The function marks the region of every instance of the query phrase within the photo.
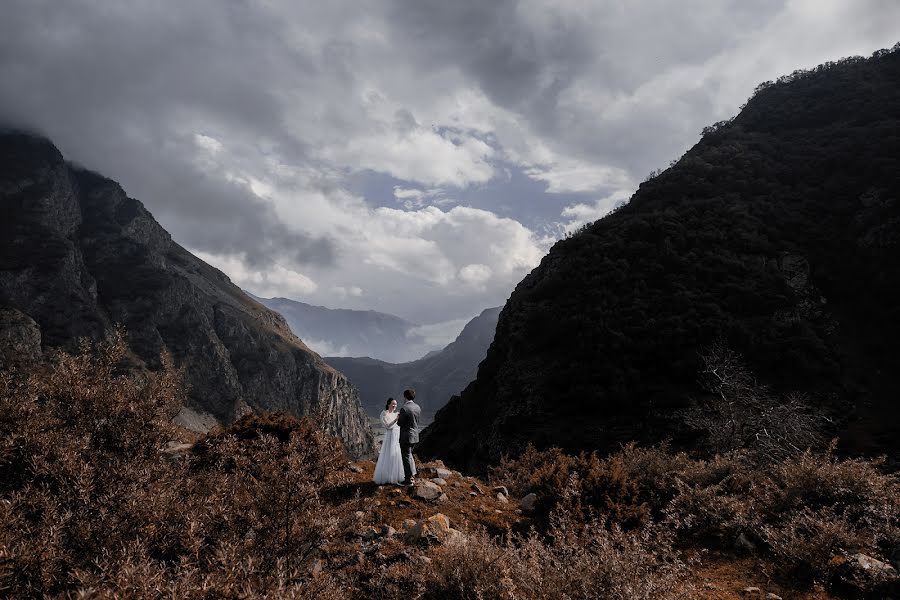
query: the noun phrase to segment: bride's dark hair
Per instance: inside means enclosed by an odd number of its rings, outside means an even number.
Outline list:
[[[385,406],[385,410],[388,410],[390,406],[391,402],[395,401],[393,397],[389,397]]]

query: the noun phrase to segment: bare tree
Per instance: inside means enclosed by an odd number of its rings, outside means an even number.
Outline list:
[[[688,425],[705,432],[710,448],[716,452],[746,449],[758,454],[760,458],[774,461],[824,444],[826,418],[812,409],[805,394],[793,393],[782,396],[773,393],[769,386],[757,381],[741,356],[733,351],[723,341],[718,341],[701,354],[704,365],[701,375],[701,385],[709,393],[689,411],[686,420]]]

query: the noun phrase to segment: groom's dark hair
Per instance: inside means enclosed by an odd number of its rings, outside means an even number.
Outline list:
[[[386,410],[390,407],[391,402],[395,401],[393,397],[389,397],[387,400],[385,407],[385,411]]]
[[[406,399],[411,401],[415,399],[416,394],[414,389],[408,389],[404,390],[403,395]]]

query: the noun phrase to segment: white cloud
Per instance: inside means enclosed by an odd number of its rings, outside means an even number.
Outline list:
[[[194,141],[198,147],[214,154],[222,150],[223,146],[221,142],[214,138],[203,134],[195,133],[194,136]]]
[[[475,316],[471,317],[424,325],[413,328],[407,332],[407,336],[411,338],[419,337],[424,338],[423,347],[431,347],[439,350],[455,340],[465,326]]]
[[[566,218],[567,222],[563,224],[563,230],[567,232],[571,232],[576,230],[584,224],[595,221],[607,215],[610,211],[627,202],[632,192],[625,190],[619,190],[590,204],[580,203],[567,206],[562,212],[562,217]]]
[[[596,164],[590,164],[583,161],[569,161],[564,163],[560,161],[553,164],[529,166],[523,170],[532,179],[547,182],[547,193],[567,193],[592,192],[602,189],[616,189],[633,187],[633,180],[625,170],[621,168]]]
[[[351,356],[351,353],[346,345],[337,345],[327,340],[322,340],[310,338],[304,338],[303,340],[304,344],[322,357],[340,357]]]
[[[430,185],[448,185],[460,187],[489,181],[495,173],[490,161],[494,153],[493,148],[482,141],[469,135],[452,134],[416,127],[407,131],[399,131],[382,128],[370,133],[357,136],[345,144],[336,144],[322,148],[319,154],[324,160],[356,169],[369,169],[389,174],[398,179]]]
[[[217,268],[227,274],[236,285],[261,297],[281,296],[290,298],[305,297],[315,292],[318,288],[317,284],[305,275],[276,263],[263,269],[250,267],[245,258],[239,255],[219,255],[195,250],[191,252],[202,260]]]

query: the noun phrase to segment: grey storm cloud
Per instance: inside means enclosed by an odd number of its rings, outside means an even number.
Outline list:
[[[0,80],[5,91],[0,97],[0,120],[49,134],[67,156],[120,181],[130,195],[142,199],[180,241],[207,252],[243,251],[252,265],[262,264],[274,256],[288,255],[298,264],[333,264],[336,250],[328,237],[292,231],[279,221],[270,208],[241,185],[204,176],[190,164],[191,142],[178,131],[181,110],[199,107],[210,124],[225,122],[244,130],[249,140],[265,140],[271,151],[302,158],[305,150],[301,141],[284,134],[284,107],[265,82],[281,77],[309,77],[316,69],[305,57],[282,51],[277,41],[283,22],[245,2],[179,4],[177,15],[162,4],[133,5],[29,1],[6,4],[0,26]]]
[[[193,0],[189,2],[6,0],[0,13],[0,122],[45,132],[69,158],[120,182],[128,194],[144,202],[174,238],[262,295],[291,295],[305,301],[392,312],[425,323],[464,318],[501,303],[564,229],[597,217],[628,196],[648,171],[665,165],[697,141],[701,127],[733,115],[758,82],[801,68],[894,45],[900,5],[896,0],[687,0],[595,1],[515,0],[392,0],[308,2],[285,0]]]

